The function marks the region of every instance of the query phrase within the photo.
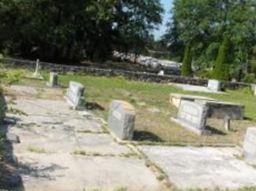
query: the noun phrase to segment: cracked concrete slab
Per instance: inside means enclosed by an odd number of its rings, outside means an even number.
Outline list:
[[[22,112],[16,113],[8,114],[10,125],[9,123],[8,132],[18,136],[20,140],[20,144],[13,144],[13,150],[18,162],[18,172],[21,176],[25,190],[32,191],[37,190],[76,191],[96,189],[111,190],[122,188],[133,191],[147,190],[152,191],[163,190],[162,184],[157,180],[155,175],[150,169],[145,166],[145,161],[136,156],[127,145],[121,145],[114,141],[112,137],[104,131],[102,122],[92,115],[81,115],[79,111],[70,110],[67,104],[62,100],[25,99],[17,97],[11,107]]]
[[[68,191],[76,191],[97,189],[104,190],[113,190],[119,188],[124,188],[133,191],[141,191],[145,190],[150,191],[157,191],[162,189],[158,182],[150,170],[146,168],[142,160],[132,158],[112,157],[93,157],[75,156],[64,154],[54,154],[49,156],[44,154],[34,154],[32,155],[23,155],[19,157],[23,162],[23,164],[19,170],[23,178],[23,183],[26,190],[35,190],[39,191],[43,190]]]
[[[241,155],[237,148],[215,148],[205,147],[201,148],[189,147],[177,147],[155,146],[140,146],[141,151],[143,152],[169,176],[169,180],[181,189],[213,189],[217,188],[226,189],[236,189],[244,187],[252,187],[256,186],[256,169],[250,166],[236,157]]]

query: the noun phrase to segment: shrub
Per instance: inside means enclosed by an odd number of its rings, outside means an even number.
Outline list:
[[[251,74],[253,73],[249,74],[246,74],[243,79],[242,81],[246,83],[255,83],[256,82],[255,75],[256,74]]]
[[[191,76],[193,75],[192,66],[191,67],[192,63],[192,55],[191,46],[192,45],[188,44],[185,49],[185,51],[182,67],[182,76]]]
[[[206,70],[199,70],[201,71],[197,71],[195,75],[198,77],[207,79],[211,79],[212,77],[212,71]]]
[[[217,58],[216,60],[214,69],[213,74],[213,78],[220,80],[229,80],[229,70],[228,61],[227,56],[228,58],[228,52],[230,44],[229,39],[226,37],[225,37],[219,49]]]

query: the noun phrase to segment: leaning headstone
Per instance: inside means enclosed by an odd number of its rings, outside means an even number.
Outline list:
[[[108,126],[117,137],[122,140],[132,140],[133,136],[135,121],[135,111],[134,107],[130,104],[124,101],[115,100],[111,103],[110,108],[108,120]]]
[[[208,89],[214,92],[218,92],[221,91],[221,82],[217,80],[209,80],[208,83]]]
[[[47,86],[54,88],[54,87],[58,87],[58,73],[54,72],[50,72],[50,75],[49,82],[47,82]]]
[[[83,107],[85,103],[84,96],[85,87],[81,84],[80,83],[71,81],[69,84],[69,88],[67,90],[66,96],[65,96],[68,103],[73,109],[79,109]]]
[[[245,136],[244,145],[243,143],[244,154],[245,160],[249,163],[253,165],[256,165],[256,127],[251,127],[249,128],[248,128]]]
[[[208,113],[208,109],[207,105],[203,102],[197,101],[199,102],[195,102],[183,100],[180,103],[178,114],[176,118],[172,118],[173,121],[179,124],[185,128],[199,135],[206,134],[210,133],[206,129],[206,124]]]
[[[40,62],[38,58],[36,62],[36,67],[35,71],[33,75],[33,78],[39,79],[43,79],[42,75],[40,73]]]

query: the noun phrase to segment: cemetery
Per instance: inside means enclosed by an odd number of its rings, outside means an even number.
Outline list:
[[[110,176],[111,188],[115,189],[124,188],[128,190],[136,190],[141,188],[149,190],[168,190],[196,188],[227,188],[231,190],[247,187],[253,187],[256,179],[255,160],[255,128],[253,128],[256,118],[254,111],[255,105],[255,97],[250,87],[237,90],[227,90],[222,94],[185,91],[168,84],[158,84],[135,81],[130,81],[120,77],[98,77],[86,75],[80,75],[64,74],[42,70],[37,71],[45,80],[30,79],[33,70],[23,70],[18,83],[8,86],[4,86],[5,97],[8,107],[13,109],[7,112],[8,126],[9,130],[5,137],[13,147],[11,165],[17,164],[16,160],[25,165],[32,164],[30,160],[37,161],[38,174],[43,173],[40,169],[47,166],[59,171],[57,167],[50,167],[50,164],[62,165],[69,166],[68,175],[51,182],[45,182],[44,178],[37,178],[33,176],[33,170],[24,182],[25,167],[20,167],[16,173],[10,173],[10,168],[2,180],[11,187],[22,183],[29,191],[44,186],[50,189],[60,189],[61,181],[69,181],[71,174],[76,174],[75,179],[76,184],[70,184],[67,190],[74,188],[80,189],[84,186],[80,180],[89,180],[87,188],[97,188],[101,187],[95,180],[100,176],[98,169],[108,167],[104,173],[111,174],[110,168],[121,175],[120,180],[116,182]],[[92,177],[82,176],[78,170],[72,166],[76,164],[73,157],[79,159],[84,171],[93,173]],[[185,168],[198,171],[202,178],[193,179],[191,174],[182,174]],[[140,173],[142,179],[139,186],[137,178],[124,181],[126,176]],[[191,160],[190,166],[183,168],[178,167],[186,163],[178,157]],[[142,165],[145,155],[151,162],[149,167]],[[218,171],[222,176],[217,175],[214,168],[216,164],[220,165]],[[206,168],[210,172],[207,179],[203,178]],[[97,162],[89,163],[88,158],[97,158]],[[227,182],[222,182],[226,177],[230,177],[231,174],[235,175]],[[126,165],[128,169],[123,172],[119,166]],[[102,188],[106,188],[107,183],[102,178]],[[210,157],[214,157],[206,164],[200,165]],[[46,171],[47,176],[58,176]],[[204,183],[208,179],[213,179],[212,183]],[[176,164],[175,160],[179,160],[179,165],[175,166],[169,165]],[[59,156],[63,158],[63,162],[58,161]],[[234,169],[240,168],[239,175]],[[156,168],[162,171],[151,170]],[[9,72],[15,72],[12,68]],[[162,177],[160,181],[156,177]],[[251,179],[246,178],[250,175]]]
[[[256,0],[230,0],[226,1],[206,0],[94,0],[64,1],[42,0],[2,0],[0,4],[0,191],[256,191],[256,11]]]

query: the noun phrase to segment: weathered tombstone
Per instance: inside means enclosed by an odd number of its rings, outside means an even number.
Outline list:
[[[70,104],[73,109],[79,109],[83,107],[85,102],[83,95],[84,95],[85,87],[81,84],[80,83],[71,81],[69,84],[69,88],[67,90],[66,96],[65,96],[67,100],[68,104]]]
[[[54,72],[50,72],[50,75],[49,82],[47,82],[47,86],[54,88],[54,87],[58,87],[58,73]]]
[[[133,136],[134,127],[135,121],[135,111],[134,107],[130,104],[124,101],[115,100],[111,103],[110,108],[108,120],[108,125],[110,129],[114,132],[116,136],[122,140],[132,140]]]
[[[199,135],[206,134],[210,133],[206,129],[206,124],[208,112],[208,109],[206,104],[202,102],[195,102],[183,100],[181,100],[178,113],[177,118],[172,118],[173,121],[179,124],[189,130]]]
[[[209,80],[208,83],[208,89],[214,92],[222,91],[221,90],[221,82],[217,80]]]
[[[40,62],[38,58],[36,62],[36,67],[35,71],[33,75],[33,78],[39,79],[43,79],[42,75],[40,73]]]
[[[256,165],[256,127],[251,127],[249,128],[248,128],[245,136],[244,145],[243,143],[244,154],[245,160],[249,163],[253,165]]]

